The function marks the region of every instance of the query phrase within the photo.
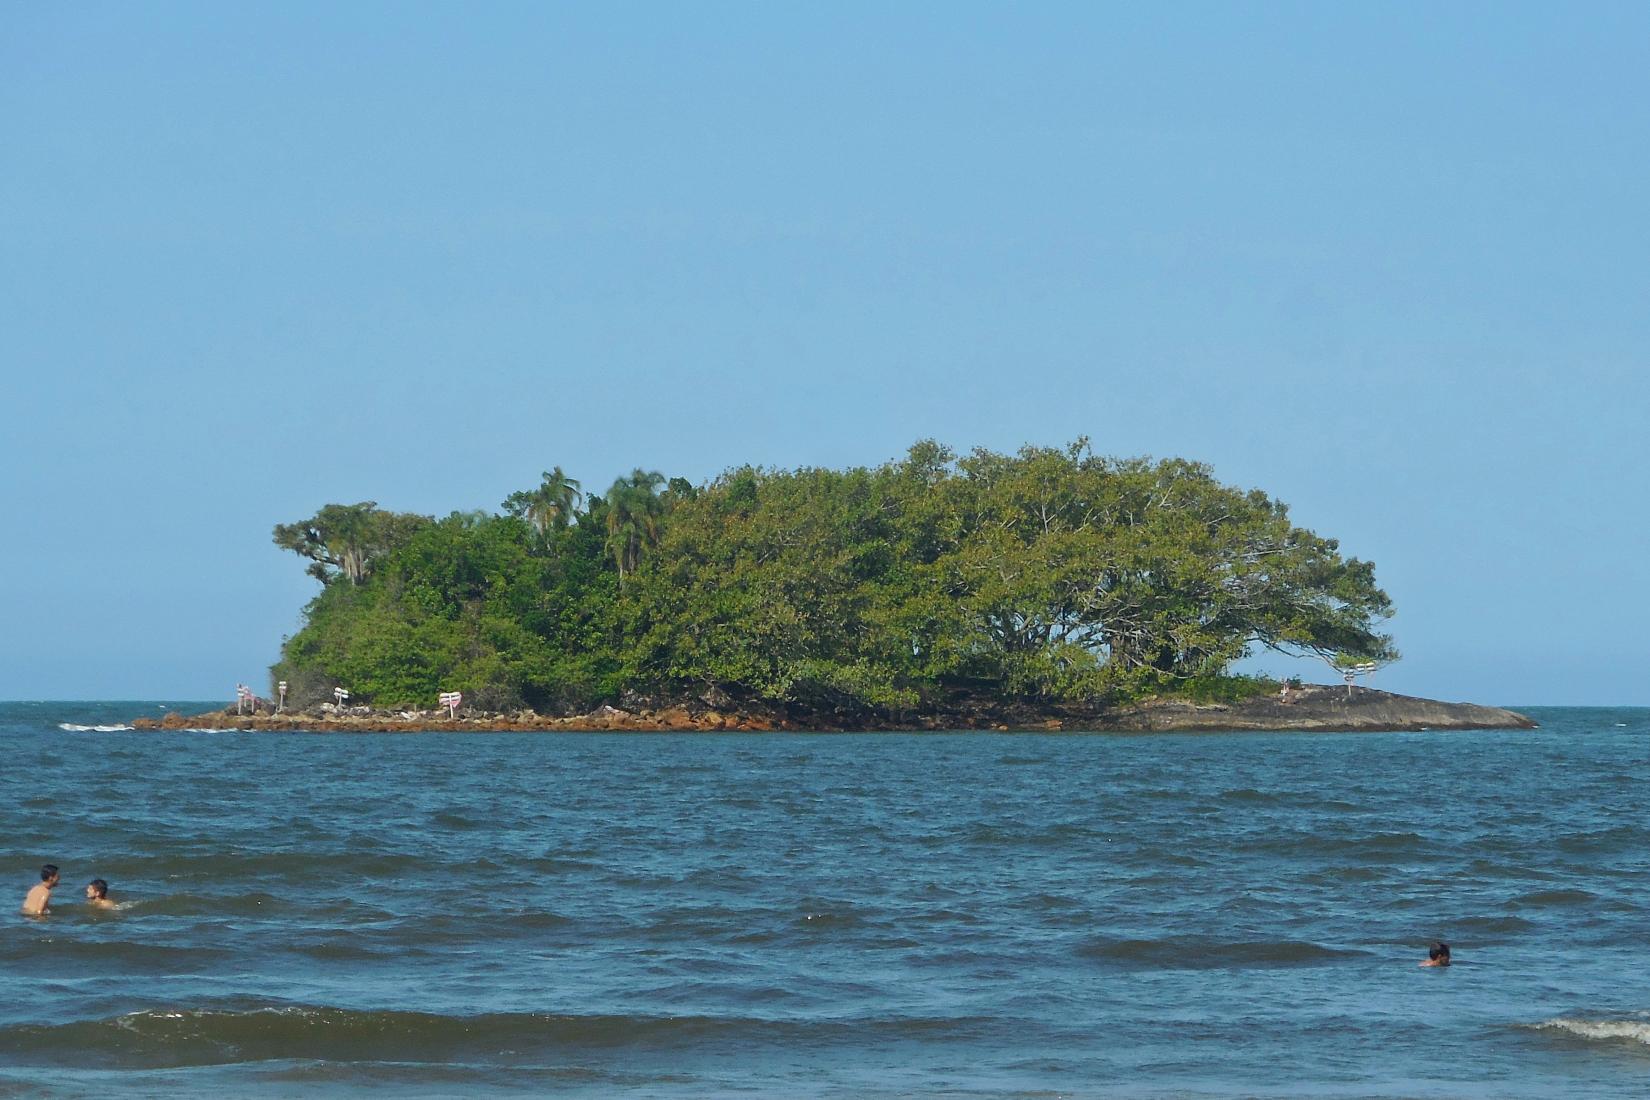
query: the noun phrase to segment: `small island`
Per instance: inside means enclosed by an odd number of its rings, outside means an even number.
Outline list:
[[[141,722],[142,728],[346,729],[793,730],[1045,729],[1049,730],[1430,729],[1532,727],[1513,712],[1397,696],[1352,683],[1399,658],[1381,624],[1393,611],[1368,562],[1342,555],[1337,542],[1291,523],[1287,506],[1260,491],[1228,487],[1196,461],[1102,458],[1083,439],[1066,446],[958,454],[931,440],[878,467],[730,470],[705,485],[641,469],[592,494],[557,467],[492,511],[454,512],[443,518],[383,510],[373,502],[326,505],[309,519],[274,527],[275,544],[301,556],[321,587],[270,674],[276,705],[256,698],[214,714]],[[1231,665],[1260,648],[1323,661],[1343,684],[1313,685],[1232,674]],[[463,703],[437,710],[449,692]]]

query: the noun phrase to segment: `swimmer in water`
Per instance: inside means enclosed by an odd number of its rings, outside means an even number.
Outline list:
[[[1428,952],[1428,959],[1418,964],[1423,967],[1447,967],[1451,965],[1451,954],[1449,945],[1440,941],[1432,944]]]
[[[106,881],[101,879],[94,879],[87,886],[85,891],[87,900],[87,905],[92,908],[103,909],[117,909],[116,903],[108,898],[108,885]]]
[[[60,876],[56,865],[48,864],[41,868],[41,881],[29,890],[23,902],[21,911],[24,915],[35,916],[42,916],[49,913],[49,903],[52,890],[57,886]]]

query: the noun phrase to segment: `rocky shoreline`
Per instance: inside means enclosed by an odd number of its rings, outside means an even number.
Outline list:
[[[858,732],[948,730],[1137,732],[1278,730],[1367,732],[1418,730],[1531,729],[1537,724],[1522,714],[1500,708],[1409,697],[1361,687],[1310,685],[1291,691],[1287,698],[1274,695],[1233,703],[1197,704],[1180,700],[1154,699],[1123,707],[1092,709],[978,703],[901,720],[789,710],[766,704],[715,705],[699,699],[666,703],[639,701],[628,707],[603,706],[584,715],[554,716],[530,712],[487,713],[461,709],[455,718],[443,711],[382,710],[325,705],[314,711],[238,714],[233,707],[200,715],[169,714],[162,719],[138,718],[131,725],[140,730],[341,731],[403,733],[435,731],[556,732],[760,732],[779,731]]]

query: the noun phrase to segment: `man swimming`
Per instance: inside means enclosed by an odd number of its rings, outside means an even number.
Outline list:
[[[1449,945],[1440,941],[1432,944],[1428,952],[1428,959],[1418,964],[1423,967],[1447,967],[1451,965],[1451,954]]]
[[[59,881],[59,872],[55,865],[47,864],[41,868],[41,881],[29,890],[23,902],[21,911],[24,915],[41,916],[50,912],[48,907],[52,890],[56,887]]]
[[[106,881],[101,879],[94,879],[87,885],[86,890],[87,905],[92,908],[105,909],[112,909],[117,908],[116,903],[108,898],[108,885]]]

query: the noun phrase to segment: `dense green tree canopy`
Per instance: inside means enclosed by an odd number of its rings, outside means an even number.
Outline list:
[[[823,709],[908,713],[961,690],[1003,699],[1095,701],[1209,680],[1257,645],[1334,660],[1393,660],[1397,654],[1378,626],[1392,611],[1367,562],[1341,557],[1337,543],[1291,524],[1283,503],[1224,485],[1201,463],[1098,458],[1081,441],[1065,448],[1028,447],[1011,456],[978,449],[960,457],[934,442],[919,442],[902,460],[874,468],[729,471],[702,488],[640,468],[587,498],[559,467],[505,502],[506,515],[456,513],[440,521],[379,511],[374,504],[329,505],[310,520],[275,528],[275,542],[306,556],[324,584],[301,631],[288,641],[275,674],[297,684],[297,701],[323,698],[335,683],[379,704],[429,706],[438,690],[461,689],[483,706],[571,710],[634,692],[668,696],[712,690]]]

